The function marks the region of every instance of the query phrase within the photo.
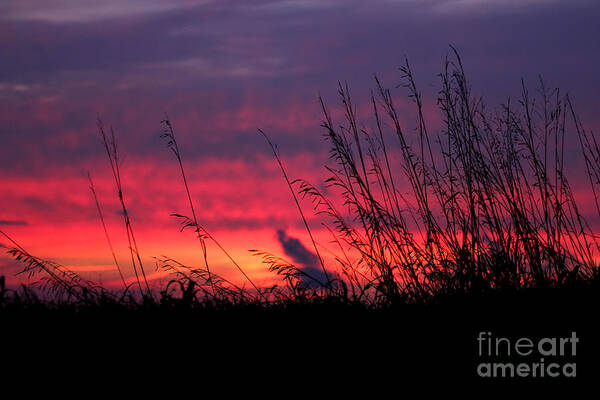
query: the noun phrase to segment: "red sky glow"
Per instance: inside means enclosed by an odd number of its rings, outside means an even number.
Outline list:
[[[571,95],[587,128],[599,129],[600,81],[596,66],[600,65],[600,5],[591,1],[391,1],[289,1],[277,0],[237,1],[52,1],[15,1],[0,4],[0,227],[33,255],[56,262],[110,287],[120,284],[89,187],[87,172],[92,175],[119,263],[129,279],[133,279],[120,209],[108,163],[95,125],[98,117],[115,129],[122,163],[124,193],[144,265],[153,282],[166,282],[170,277],[155,268],[155,258],[166,256],[194,266],[203,262],[197,240],[191,231],[182,232],[172,213],[189,214],[189,206],[175,159],[161,137],[161,121],[167,112],[175,128],[200,224],[210,231],[260,286],[271,285],[274,278],[250,249],[258,249],[287,257],[276,232],[280,229],[310,248],[309,240],[282,174],[257,128],[263,129],[278,146],[290,177],[307,179],[323,190],[328,150],[323,134],[318,96],[323,95],[336,119],[342,118],[337,95],[337,81],[347,82],[365,127],[372,126],[370,92],[375,86],[374,73],[391,89],[407,131],[415,128],[414,108],[400,83],[399,67],[407,55],[423,93],[426,115],[433,131],[443,121],[435,105],[440,72],[450,44],[459,49],[475,92],[483,94],[491,109],[519,94],[521,78],[535,87],[538,75]],[[214,271],[241,285],[245,280],[215,246],[209,245],[209,260]],[[301,201],[322,248],[335,248],[320,216],[313,215],[310,201]],[[20,266],[8,254],[0,254],[0,272],[11,286],[29,279],[14,275]],[[573,185],[583,200],[589,195],[585,183],[574,178]],[[568,161],[576,167],[581,160],[573,159]]]

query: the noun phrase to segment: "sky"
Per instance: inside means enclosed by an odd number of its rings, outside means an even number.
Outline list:
[[[192,232],[182,231],[172,213],[190,214],[176,161],[161,137],[161,121],[167,113],[175,129],[199,220],[260,286],[269,284],[273,276],[248,249],[258,249],[280,255],[300,264],[315,263],[307,235],[281,173],[257,127],[266,131],[279,148],[290,177],[307,179],[318,185],[326,175],[327,145],[323,140],[318,95],[335,107],[337,82],[347,82],[360,114],[367,111],[375,73],[392,91],[406,126],[415,125],[410,102],[402,88],[395,88],[401,80],[398,68],[407,56],[425,100],[425,111],[434,129],[441,119],[434,103],[440,82],[438,76],[451,45],[459,50],[474,91],[493,108],[520,93],[521,78],[534,88],[539,75],[571,96],[586,127],[597,130],[600,125],[600,76],[597,72],[600,61],[600,5],[597,1],[515,0],[375,0],[371,1],[311,0],[234,1],[184,0],[170,1],[10,0],[0,3],[0,227],[33,255],[54,261],[110,286],[119,282],[89,187],[87,173],[93,178],[117,256],[127,275],[131,276],[124,227],[109,168],[96,128],[97,117],[115,130],[121,155],[124,193],[144,263],[153,283],[168,278],[154,267],[156,258],[167,256],[192,265],[201,265],[201,253]],[[208,245],[212,269],[236,282],[244,280],[216,247]],[[0,272],[11,285],[28,279],[14,276],[19,266],[7,256],[0,254]],[[320,242],[326,247],[329,239],[315,216],[308,217]]]

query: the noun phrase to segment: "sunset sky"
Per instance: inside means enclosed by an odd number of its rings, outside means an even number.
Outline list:
[[[570,94],[587,129],[600,129],[600,5],[599,1],[505,0],[372,0],[227,1],[13,0],[0,2],[0,227],[34,255],[60,263],[108,285],[119,283],[87,180],[87,171],[93,176],[117,256],[126,273],[131,276],[123,224],[108,163],[95,126],[97,117],[114,127],[121,152],[124,193],[148,275],[159,280],[166,277],[155,272],[154,257],[168,256],[185,263],[201,264],[201,253],[192,232],[181,232],[171,213],[190,214],[176,161],[160,136],[160,122],[167,112],[175,128],[200,222],[227,248],[259,285],[271,283],[269,271],[247,249],[269,251],[300,263],[309,259],[309,241],[292,198],[269,149],[256,130],[261,127],[279,147],[290,177],[319,182],[326,176],[327,144],[323,140],[318,95],[322,95],[335,111],[337,81],[348,82],[360,116],[368,115],[374,73],[391,88],[408,131],[415,126],[413,107],[400,84],[399,67],[408,56],[425,101],[425,111],[433,130],[441,122],[435,103],[440,71],[451,44],[459,50],[475,93],[483,94],[491,109],[520,93],[521,77],[533,90],[540,74],[550,85]],[[209,246],[209,258],[215,271],[240,283],[244,279],[214,246]],[[13,277],[19,266],[7,254],[0,255],[0,272],[12,285],[22,279]],[[309,218],[320,243],[327,247],[330,239],[317,217]]]

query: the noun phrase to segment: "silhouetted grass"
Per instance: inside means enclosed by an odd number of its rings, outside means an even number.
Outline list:
[[[267,141],[287,183],[326,279],[325,283],[301,268],[275,255],[252,250],[282,283],[269,288],[258,287],[248,274],[201,224],[202,216],[196,213],[172,123],[167,117],[162,121],[164,138],[175,155],[192,216],[173,214],[185,228],[193,229],[200,243],[204,266],[189,266],[167,257],[157,259],[157,267],[172,273],[172,279],[161,289],[153,291],[147,280],[124,197],[115,132],[106,133],[100,120],[97,127],[109,160],[123,217],[139,296],[125,288],[122,292],[109,291],[63,267],[31,255],[2,231],[12,244],[9,253],[26,265],[22,273],[43,274],[41,292],[51,289],[56,297],[40,299],[33,288],[6,289],[2,283],[2,308],[17,308],[46,302],[53,307],[104,307],[108,309],[258,310],[343,308],[367,310],[395,308],[411,304],[438,304],[442,299],[471,298],[487,294],[554,293],[573,290],[595,291],[600,281],[598,269],[599,237],[582,212],[567,177],[565,140],[577,140],[597,212],[592,218],[600,217],[598,186],[600,182],[600,149],[594,135],[584,129],[569,98],[539,82],[539,98],[534,101],[523,83],[519,102],[508,101],[498,112],[488,112],[482,99],[473,95],[457,51],[445,61],[437,103],[444,119],[442,126],[434,135],[428,128],[422,99],[408,61],[401,67],[402,83],[413,103],[416,119],[415,135],[401,123],[392,94],[377,77],[370,101],[373,113],[369,129],[358,119],[348,86],[340,84],[338,93],[345,120],[334,121],[324,99],[320,98],[324,133],[330,149],[329,177],[325,182],[331,191],[326,196],[307,180],[290,180],[276,147],[263,131],[259,131]],[[311,199],[316,213],[327,218],[326,226],[336,243],[335,264],[326,265],[297,196]],[[253,288],[240,287],[210,270],[207,240],[223,252]],[[125,280],[110,241],[91,178],[90,183],[104,230],[123,284]]]

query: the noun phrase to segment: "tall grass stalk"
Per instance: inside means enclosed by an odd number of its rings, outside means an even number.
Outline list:
[[[212,287],[213,295],[216,295],[215,287],[212,281],[207,258],[207,250],[204,237],[209,239],[220,249],[256,291],[259,296],[264,297],[261,291],[247,274],[224,247],[204,228],[199,225],[186,177],[181,156],[173,128],[168,116],[161,122],[164,127],[161,137],[167,139],[167,145],[173,152],[177,160],[183,180],[188,200],[192,214],[192,219],[178,214],[172,214],[183,220],[183,227],[192,227],[196,232],[202,248],[208,279]]]
[[[127,289],[128,285],[127,285],[123,274],[119,264],[107,229],[104,218],[103,214],[97,194],[95,190],[94,184],[90,174],[88,171],[88,178],[90,185],[90,189],[92,193],[96,206],[101,223],[104,231],[108,246],[119,274],[122,283],[125,290]]]
[[[141,259],[128,210],[126,206],[121,179],[117,146],[114,130],[110,128],[110,137],[105,131],[102,121],[99,118],[97,124],[101,139],[108,157],[123,215],[132,264],[139,290],[142,296],[152,297],[152,293],[149,286]],[[141,273],[146,290],[146,294],[144,294],[139,276],[138,269]]]
[[[323,272],[326,280],[325,285],[326,287],[331,288],[332,283],[316,243],[297,197],[291,182],[286,172],[276,146],[272,142],[266,133],[259,128],[259,133],[265,138],[280,168],[284,178],[289,188],[304,225],[309,236]]]

